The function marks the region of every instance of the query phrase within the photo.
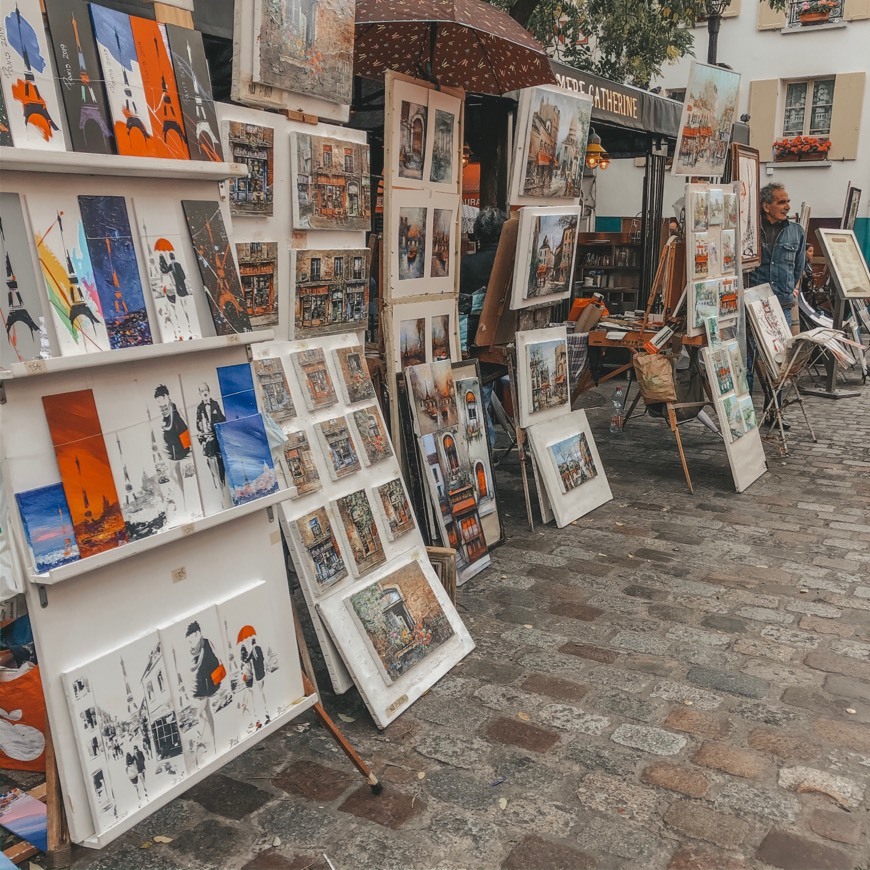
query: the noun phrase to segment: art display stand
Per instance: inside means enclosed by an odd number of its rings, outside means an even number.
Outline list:
[[[837,366],[831,354],[825,354],[825,385],[822,389],[817,388],[805,389],[804,394],[808,396],[835,400],[860,396],[862,391],[848,388],[844,389],[837,386]],[[833,329],[842,330],[845,318],[846,298],[838,297],[835,302],[833,324]]]

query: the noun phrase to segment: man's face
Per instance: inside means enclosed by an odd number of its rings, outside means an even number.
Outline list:
[[[196,653],[200,642],[201,632],[197,631],[193,631],[186,637],[191,655]]]
[[[208,402],[210,395],[210,388],[204,384],[199,387],[199,393],[203,402]]]
[[[790,209],[790,199],[786,189],[775,189],[773,195],[773,199],[772,203],[763,203],[762,208],[770,221],[775,222],[786,220],[788,217]]]
[[[156,401],[161,413],[165,415],[169,413],[170,409],[170,397],[167,395],[159,395],[156,397]]]

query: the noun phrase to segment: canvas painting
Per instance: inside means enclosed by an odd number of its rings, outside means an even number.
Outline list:
[[[87,3],[83,0],[56,0],[45,5],[59,83],[67,120],[67,130],[74,151],[107,154],[115,153],[114,137],[105,84],[101,71]]]
[[[713,372],[719,395],[724,395],[732,391],[735,387],[730,365],[730,355],[728,349],[725,345],[721,344],[716,348],[711,350],[710,358],[713,364]]]
[[[718,294],[719,300],[719,316],[720,320],[731,319],[736,319],[738,314],[739,300],[739,290],[738,279],[735,277],[724,277],[718,280],[719,288]]]
[[[347,570],[327,507],[320,507],[293,521],[291,528],[291,536],[297,544],[297,551],[304,564],[307,575],[314,580],[314,592],[323,592],[348,576]]]
[[[692,228],[694,232],[704,232],[708,229],[710,221],[709,216],[709,207],[710,205],[709,192],[704,189],[692,188],[689,193],[691,204]]]
[[[280,427],[296,416],[296,410],[281,359],[277,357],[270,357],[253,361],[252,366],[264,412]]]
[[[253,331],[236,265],[218,202],[182,200],[182,204],[201,277],[209,301],[209,305],[217,334],[224,335]]]
[[[379,409],[375,403],[364,408],[352,411],[351,416],[363,450],[361,456],[365,464],[370,466],[394,456],[387,430]]]
[[[735,230],[722,230],[720,235],[721,255],[721,273],[724,275],[734,275],[736,267],[736,252],[735,247],[736,243]]]
[[[0,794],[0,826],[43,852],[48,852],[47,831],[47,805],[30,794],[17,788],[12,788]],[[17,866],[3,852],[7,866],[0,864],[6,870],[12,870]]]
[[[398,177],[421,181],[423,177],[423,173],[426,150],[426,139],[428,127],[428,108],[426,104],[408,100],[400,100],[399,111],[400,142],[398,156]]]
[[[791,329],[786,321],[781,307],[769,285],[765,284],[746,290],[744,294],[745,305],[748,319],[755,336],[765,364],[771,373],[778,374],[785,359],[786,352],[792,341]]]
[[[521,208],[517,245],[517,267],[514,272],[511,307],[516,309],[539,304],[550,303],[558,299],[567,298],[571,291],[580,209],[550,208]]]
[[[28,545],[32,553],[36,572],[41,574],[79,559],[80,555],[74,534],[72,520],[62,484],[58,483],[15,494]]]
[[[55,84],[41,8],[40,0],[16,0],[16,3],[4,3],[0,15],[0,73],[9,131],[15,147],[63,151],[66,147],[62,130],[62,111]]]
[[[79,203],[91,264],[112,349],[153,344],[152,337],[131,229],[124,196],[79,196]]]
[[[296,339],[314,335],[347,332],[364,328],[368,321],[369,287],[368,250],[364,248],[345,249],[315,249],[291,250],[292,269],[295,277],[294,318]]]
[[[406,371],[406,375],[411,402],[420,436],[431,434],[439,430],[456,426],[458,419],[451,362],[447,360],[432,364],[425,364],[409,367]]]
[[[740,396],[738,400],[741,414],[743,418],[743,422],[744,428],[747,433],[757,427],[757,420],[754,406],[751,395]]]
[[[426,334],[426,318],[415,318],[413,319],[400,321],[399,328],[400,360],[402,369],[418,366],[427,362],[425,338]]]
[[[103,832],[146,805],[186,778],[192,770],[183,752],[179,719],[170,689],[173,678],[173,666],[157,632],[152,632],[64,674],[63,680],[89,799],[97,832]]]
[[[686,334],[695,335],[703,331],[704,325],[704,317],[710,313],[719,310],[719,291],[720,283],[719,278],[707,281],[694,281],[690,283],[689,305],[690,319],[689,327]]]
[[[203,333],[195,301],[195,295],[198,291],[177,215],[160,196],[136,196],[133,203],[141,242],[144,250],[149,287],[156,315],[156,325],[162,342],[184,341],[202,337]]]
[[[277,242],[236,242],[236,247],[244,304],[253,329],[264,329],[277,326],[279,322],[279,307],[277,265],[278,257]]]
[[[451,358],[450,335],[450,317],[448,313],[441,315],[436,315],[430,318],[431,361],[436,362],[444,360],[448,360]]]
[[[740,398],[733,396],[723,398],[723,404],[728,424],[728,434],[729,438],[732,442],[742,437],[747,431]]]
[[[593,102],[590,97],[552,87],[543,86],[523,90],[521,97],[520,118],[517,130],[517,153],[514,174],[519,179],[514,185],[515,193],[523,197],[542,199],[577,199],[580,195],[585,156]]]
[[[315,425],[315,430],[328,466],[330,474],[333,480],[338,480],[359,471],[361,467],[356,448],[345,417],[330,418]]]
[[[738,341],[727,341],[724,346],[729,355],[730,365],[735,391],[738,395],[749,393],[746,369],[744,359]]]
[[[817,233],[825,257],[829,264],[836,287],[841,297],[848,299],[870,299],[870,273],[853,230],[841,230],[819,229]]]
[[[349,596],[346,602],[374,652],[385,682],[390,685],[434,652],[453,635],[453,630],[434,592],[431,584],[417,562],[411,562]]]
[[[524,427],[570,412],[570,390],[567,355],[567,334],[564,326],[550,329],[517,332],[519,399],[519,424]]]
[[[585,412],[581,410],[568,413],[556,419],[531,426],[527,433],[557,525],[560,529],[612,499],[611,491]]]
[[[43,396],[43,404],[63,486],[81,556],[85,558],[126,543],[127,535],[99,417],[92,390],[86,390]]]
[[[307,434],[303,431],[287,432],[287,438],[283,446],[283,463],[286,473],[288,485],[295,487],[295,497],[299,497],[321,489],[321,484]]]
[[[279,489],[268,440],[262,418],[259,414],[215,424],[215,430],[226,470],[226,477],[233,504],[240,505],[273,493]]]
[[[42,275],[46,296],[58,339],[58,346],[62,355],[82,354],[109,350],[110,344],[84,230],[76,198],[43,194],[28,194],[25,198]]]
[[[732,147],[732,155],[733,175],[738,187],[738,214],[740,237],[740,248],[741,268],[745,270],[757,267],[761,260],[760,191],[760,175],[759,154],[757,150],[735,143]]]
[[[165,29],[182,111],[186,135],[191,159],[221,162],[224,158],[212,93],[210,76],[203,45],[202,36],[199,31],[173,24],[166,24]]]
[[[234,693],[230,677],[230,654],[226,644],[226,635],[216,607],[211,605],[159,630],[160,641],[169,676],[168,683],[177,713],[181,747],[188,769],[192,771],[203,766],[232,747],[244,731],[241,711],[233,701]]]
[[[721,177],[724,171],[739,92],[740,74],[717,66],[712,66],[692,61],[687,88],[684,100],[675,158],[673,162],[673,173],[679,175]]]
[[[97,408],[103,428],[110,463],[129,540],[137,540],[193,520],[203,515],[192,449],[192,441],[178,376],[160,381],[151,381],[119,375],[97,395]]]
[[[273,212],[274,162],[274,129],[260,125],[239,121],[224,122],[228,143],[229,161],[247,166],[248,170],[247,177],[229,179],[229,195],[230,213],[234,216],[271,216]]]
[[[691,239],[692,245],[690,250],[686,253],[689,259],[689,265],[691,276],[695,279],[700,279],[716,272],[710,268],[710,235],[706,232],[692,234]]]
[[[375,502],[380,510],[388,540],[393,541],[411,531],[416,527],[414,515],[407,497],[403,483],[400,478],[395,478],[375,488],[376,494]]]
[[[352,569],[357,577],[363,576],[379,565],[385,562],[386,558],[375,519],[365,489],[361,489],[337,499],[334,503],[352,558]]]
[[[369,230],[371,226],[371,188],[368,144],[310,134],[294,133],[291,137],[291,165],[293,201],[293,225],[295,229]]]
[[[722,188],[710,187],[708,190],[709,216],[709,226],[722,226],[724,219],[724,192]]]
[[[7,147],[12,147],[14,143],[12,139],[8,115],[2,83],[0,80],[0,146]],[[0,34],[0,39],[2,39],[2,34]]]
[[[854,185],[850,182],[847,189],[847,193],[844,205],[843,215],[841,219],[841,228],[847,230],[854,230],[860,204],[862,190]]]
[[[451,260],[453,255],[451,241],[451,235],[454,224],[454,210],[435,207],[432,211],[433,215],[431,251],[431,261],[429,275],[434,278],[442,278],[451,276]]]
[[[303,392],[306,405],[310,412],[336,404],[338,400],[328,368],[323,350],[319,348],[312,348],[296,352],[291,355],[292,363]]]
[[[738,223],[738,197],[736,193],[725,190],[723,197],[723,215],[722,228],[728,230],[736,230]]]
[[[398,255],[399,259],[398,280],[410,280],[423,278],[425,274],[425,266],[427,254],[427,221],[428,209],[424,207],[413,206],[399,208],[398,245]]]
[[[458,142],[459,120],[463,101],[437,90],[430,90],[428,94],[428,129],[426,135],[428,150],[424,176],[433,189],[452,191],[457,189],[460,162]]]
[[[459,418],[457,433],[464,442],[469,461],[469,470],[477,500],[479,512],[487,541],[491,546],[501,538],[501,527],[496,504],[492,461],[485,418],[487,412],[483,403],[477,369],[473,362],[467,361],[456,366],[453,371],[456,376],[455,388]]]
[[[0,294],[0,318],[3,330],[0,334],[0,368],[8,369],[13,363],[52,356],[52,346],[47,331],[41,300],[40,288],[30,254],[30,245],[20,197],[13,193],[0,193],[0,252],[5,268],[6,293]]]
[[[351,404],[375,398],[375,389],[370,378],[363,348],[359,345],[334,349],[333,354],[337,370],[340,376],[339,381],[346,403]]]
[[[303,94],[339,104],[351,103],[354,35],[354,3],[350,0],[322,0],[316,3],[309,0],[255,0],[254,80],[296,94]]]

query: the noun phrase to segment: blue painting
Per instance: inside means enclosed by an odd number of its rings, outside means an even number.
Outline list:
[[[79,196],[79,204],[93,272],[112,349],[153,344],[131,229],[124,196]]]
[[[264,424],[261,415],[256,415],[216,424],[215,429],[224,461],[227,481],[234,505],[240,505],[278,491],[278,485]]]
[[[96,35],[101,44],[108,50],[116,61],[128,70],[132,71],[134,63],[138,63],[138,58],[128,15],[93,4],[91,4],[90,9]]]
[[[217,371],[221,394],[224,405],[224,412],[227,420],[235,420],[254,415],[258,413],[256,397],[250,364],[244,363],[235,365],[218,367]]]
[[[29,22],[21,14],[17,7],[7,15],[5,24],[8,41],[12,47],[26,63],[30,67],[40,73],[46,71],[46,59],[41,55],[40,41],[35,31]]]
[[[15,494],[24,527],[27,540],[34,557],[36,572],[42,573],[79,559],[80,555],[74,535],[72,520],[62,485],[59,483]]]

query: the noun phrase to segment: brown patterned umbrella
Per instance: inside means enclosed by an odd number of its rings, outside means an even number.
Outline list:
[[[556,82],[549,63],[540,43],[507,14],[480,0],[357,0],[354,73],[367,78],[381,78],[388,69],[477,93],[500,94],[521,88]]]

